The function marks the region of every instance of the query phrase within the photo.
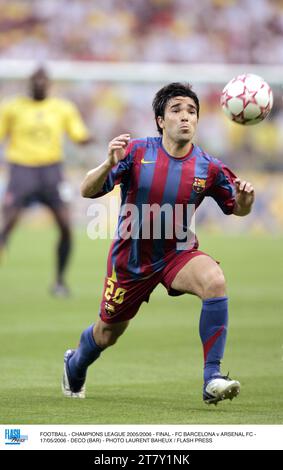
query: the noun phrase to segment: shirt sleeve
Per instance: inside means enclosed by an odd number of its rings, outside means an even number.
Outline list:
[[[80,143],[79,142],[83,141],[89,137],[89,133],[86,127],[76,106],[69,102],[67,104],[67,108],[65,124],[65,130],[72,141]]]
[[[0,107],[0,140],[4,139],[9,135],[9,131],[11,119],[10,112],[10,106],[7,102],[6,104],[2,104]]]
[[[219,170],[215,182],[209,194],[217,203],[224,213],[228,215],[233,213],[234,208],[235,204],[235,187],[234,182],[236,178],[235,174],[220,161]]]
[[[129,177],[132,165],[134,153],[134,140],[127,145],[125,158],[122,160],[115,166],[112,169],[109,173],[105,181],[101,190],[92,197],[97,198],[102,196],[112,191],[115,185],[122,184],[126,183]]]

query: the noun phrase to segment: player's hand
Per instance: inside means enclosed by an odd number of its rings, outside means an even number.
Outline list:
[[[251,183],[244,180],[240,180],[238,177],[234,182],[236,190],[236,201],[238,205],[242,208],[250,208],[252,205],[254,201],[255,196],[254,193],[254,189]]]
[[[111,166],[111,167],[117,165],[119,161],[125,158],[125,151],[130,139],[130,134],[123,134],[116,137],[110,141],[108,148],[108,161]]]

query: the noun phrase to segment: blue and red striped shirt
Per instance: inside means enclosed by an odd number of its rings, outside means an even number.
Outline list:
[[[144,139],[132,140],[127,147],[125,158],[118,163],[109,173],[101,191],[94,196],[96,198],[110,192],[116,184],[120,184],[121,192],[121,205],[116,236],[111,246],[108,259],[108,268],[112,267],[117,274],[139,279],[150,275],[164,268],[167,262],[179,254],[183,252],[184,247],[180,248],[180,242],[175,233],[176,226],[180,223],[180,218],[176,219],[175,207],[184,207],[181,225],[181,232],[188,233],[190,221],[186,211],[188,205],[193,205],[194,209],[198,207],[206,196],[212,196],[225,214],[231,214],[234,208],[235,200],[235,194],[234,181],[236,177],[221,161],[209,155],[198,146],[193,145],[190,152],[182,158],[177,158],[169,155],[163,146],[161,137],[149,137]],[[143,210],[144,206],[151,207],[155,204],[167,208],[169,215],[171,207],[173,237],[169,236],[164,227],[165,222],[163,214],[157,213],[161,221],[161,234],[159,238],[154,237],[150,224],[156,216]],[[134,205],[136,209],[134,218],[132,218],[130,226],[132,235],[125,238],[125,220],[127,220],[130,205]],[[191,237],[185,248],[192,251],[198,247],[197,237]],[[147,236],[143,237],[145,225],[148,227]]]

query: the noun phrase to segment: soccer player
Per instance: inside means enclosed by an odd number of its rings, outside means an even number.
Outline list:
[[[62,141],[65,133],[75,142],[83,145],[91,142],[92,138],[89,134],[75,106],[69,101],[49,96],[50,80],[48,75],[44,68],[40,67],[32,75],[29,80],[29,91],[28,96],[22,96],[11,99],[2,105],[0,112],[0,140],[7,138],[8,142],[7,151],[7,158],[9,165],[9,180],[3,203],[3,225],[0,235],[0,251],[4,251],[10,235],[18,220],[22,209],[34,201],[38,201],[48,207],[52,212],[60,232],[60,236],[57,250],[56,277],[51,293],[57,296],[66,296],[70,293],[65,282],[64,276],[71,249],[71,236],[69,215],[64,188],[62,168]]]
[[[204,376],[203,399],[208,404],[237,396],[240,390],[240,383],[221,374],[220,365],[225,346],[228,320],[228,303],[223,272],[216,261],[198,249],[198,243],[195,237],[191,237],[182,245],[183,237],[169,237],[162,231],[159,239],[152,236],[142,237],[143,228],[148,225],[148,216],[154,222],[154,216],[143,209],[145,204],[161,206],[165,204],[173,209],[173,223],[177,229],[180,223],[185,234],[188,230],[190,223],[185,211],[183,217],[177,216],[177,206],[185,207],[192,203],[196,209],[206,196],[210,196],[215,200],[225,214],[244,216],[250,212],[254,199],[254,189],[249,182],[240,180],[220,161],[212,157],[192,142],[199,119],[199,100],[189,84],[171,83],[158,91],[153,101],[153,106],[159,137],[131,140],[128,134],[119,135],[110,142],[107,160],[96,168],[88,172],[82,184],[81,192],[84,197],[94,198],[102,196],[112,190],[115,184],[120,184],[122,201],[117,233],[110,249],[103,295],[100,310],[100,318],[82,333],[78,349],[66,351],[64,358],[64,370],[62,388],[65,396],[84,398],[86,373],[89,365],[99,358],[104,349],[114,344],[126,329],[130,321],[137,313],[142,302],[148,302],[151,293],[159,282],[167,288],[169,295],[194,294],[202,300],[199,328],[204,354]],[[133,206],[137,208],[136,216],[131,220],[134,236],[128,237],[125,225],[128,209]]]

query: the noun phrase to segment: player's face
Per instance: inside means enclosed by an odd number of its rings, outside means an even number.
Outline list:
[[[192,140],[195,133],[198,121],[196,104],[192,98],[188,97],[178,96],[179,97],[174,97],[169,100],[165,108],[164,117],[159,117],[158,120],[159,125],[163,130],[163,134],[172,141],[179,144],[184,144]]]
[[[42,100],[46,98],[48,93],[49,87],[49,78],[47,74],[42,70],[41,70],[32,75],[30,79],[30,92],[32,97],[36,100]]]

